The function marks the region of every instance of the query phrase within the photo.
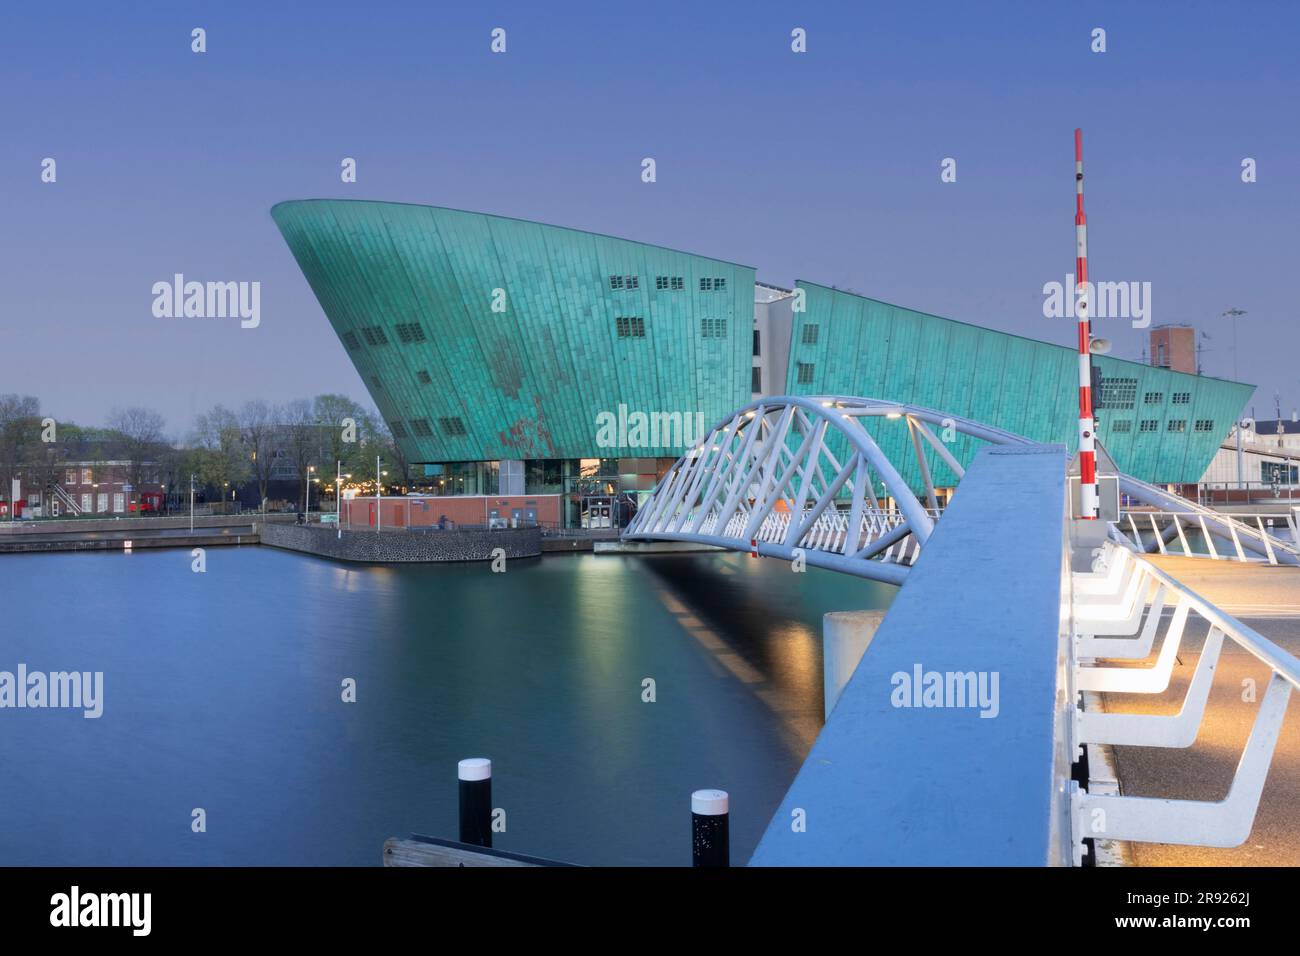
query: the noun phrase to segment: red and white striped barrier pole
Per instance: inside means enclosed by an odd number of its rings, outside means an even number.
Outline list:
[[[1087,266],[1087,246],[1086,217],[1084,209],[1082,145],[1082,129],[1075,129],[1076,188],[1076,215],[1075,219],[1077,251],[1076,266],[1076,313],[1078,322],[1079,374],[1079,423],[1080,489],[1080,519],[1094,519],[1098,518],[1098,499],[1095,460],[1095,432],[1091,391],[1091,344]]]

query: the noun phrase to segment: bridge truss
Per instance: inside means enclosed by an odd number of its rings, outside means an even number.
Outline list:
[[[693,542],[786,559],[896,584],[901,583],[932,532],[941,506],[932,477],[931,459],[941,461],[959,479],[965,472],[948,447],[959,434],[995,444],[1036,444],[1014,433],[918,406],[861,398],[831,396],[767,397],[743,407],[719,423],[666,474],[655,494],[643,505],[625,532],[624,538]],[[924,501],[914,492],[865,426],[871,419],[883,419],[907,431],[924,489]]]

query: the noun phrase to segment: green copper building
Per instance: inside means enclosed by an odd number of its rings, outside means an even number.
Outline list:
[[[271,214],[408,461],[421,464],[436,486],[453,493],[526,493],[646,490],[704,429],[759,394],[844,394],[905,401],[975,418],[1036,439],[1075,444],[1078,362],[1074,350],[928,315],[805,281],[791,290],[760,284],[750,266],[578,230],[439,207],[370,201],[306,200],[277,204]],[[1151,482],[1197,482],[1253,387],[1099,356],[1098,435],[1123,470]],[[975,450],[958,443],[955,454],[964,463]],[[887,447],[900,436],[882,433],[879,440]]]

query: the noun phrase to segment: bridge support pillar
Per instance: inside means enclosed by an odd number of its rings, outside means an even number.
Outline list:
[[[824,719],[828,719],[843,689],[848,682],[884,618],[885,612],[880,610],[828,612],[823,616]]]

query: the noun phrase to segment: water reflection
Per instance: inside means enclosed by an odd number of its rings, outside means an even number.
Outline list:
[[[885,606],[894,589],[821,571],[795,574],[782,562],[726,554],[642,558],[571,555],[512,562],[504,575],[480,565],[352,567],[267,549],[233,548],[209,551],[207,574],[193,574],[188,551],[6,556],[8,625],[0,646],[0,668],[104,670],[105,714],[96,722],[53,712],[0,710],[0,762],[8,773],[0,804],[0,864],[374,864],[385,837],[416,832],[455,835],[455,761],[479,753],[495,760],[495,803],[508,811],[501,847],[588,864],[685,864],[689,791],[713,785],[733,792],[733,857],[746,860],[821,724],[820,616],[827,610]],[[209,832],[190,833],[190,811],[207,809]],[[341,702],[341,680],[357,681],[357,703]],[[655,680],[656,702],[641,701],[644,678]],[[60,581],[68,599],[47,599],[50,581]]]

